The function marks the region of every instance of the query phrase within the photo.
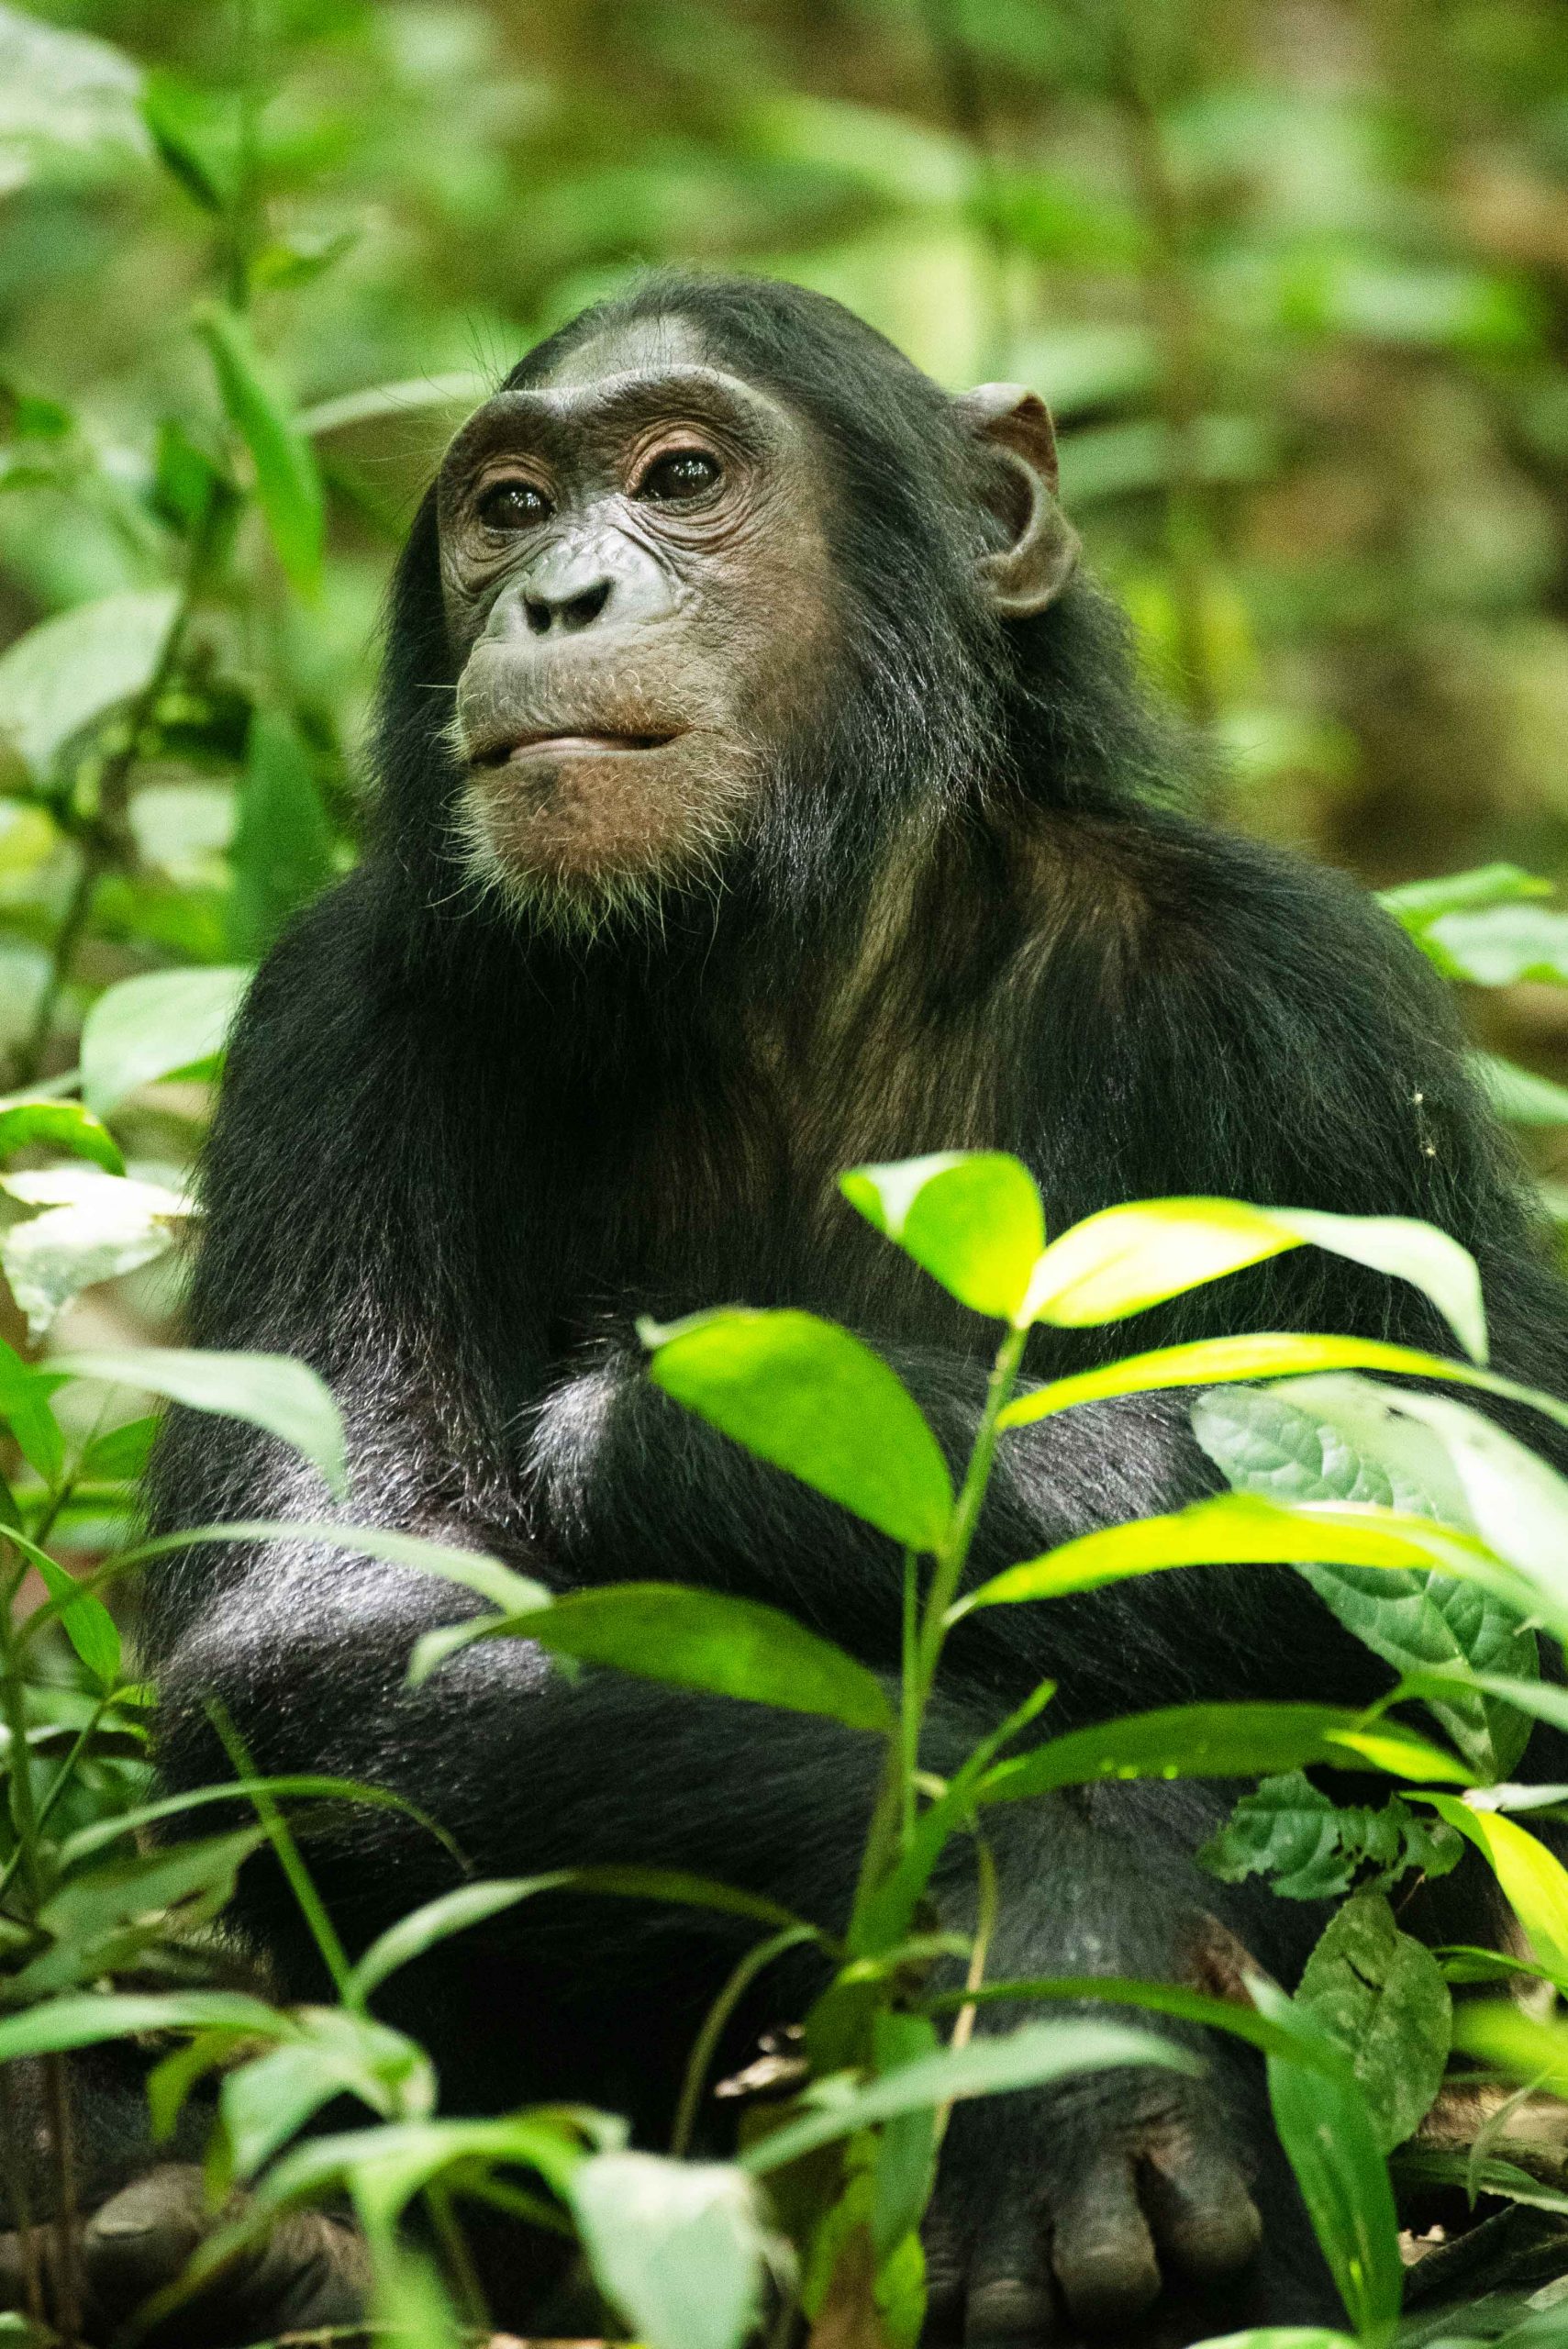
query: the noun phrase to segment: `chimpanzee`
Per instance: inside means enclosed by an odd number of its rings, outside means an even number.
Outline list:
[[[259,974],[236,1035],[206,1171],[206,1225],[190,1310],[195,1342],[294,1353],[330,1380],[347,1414],[358,1515],[499,1552],[554,1588],[656,1575],[764,1598],[895,1672],[900,1565],[890,1544],[681,1413],[643,1378],[633,1322],[728,1300],[809,1307],[851,1324],[895,1360],[957,1456],[967,1447],[995,1335],[873,1235],[835,1190],[840,1167],[962,1145],[1016,1151],[1038,1175],[1052,1230],[1115,1200],[1194,1192],[1432,1220],[1480,1259],[1499,1364],[1568,1394],[1568,1322],[1515,1163],[1467,1074],[1446,996],[1396,927],[1346,882],[1182,813],[1199,754],[1139,685],[1122,620],[1079,569],[1045,407],[1017,384],[949,396],[846,309],[786,284],[653,275],[538,346],[459,431],[416,518],[390,596],[373,843],[361,868],[294,924]],[[434,1811],[486,1874],[599,1861],[678,1865],[764,1891],[830,1925],[843,1922],[873,1789],[874,1743],[838,1726],[595,1671],[569,1678],[527,1643],[483,1644],[410,1692],[410,1644],[462,1600],[419,1575],[289,1544],[195,1550],[161,1572],[150,1599],[170,1785],[223,1776],[205,1707],[219,1697],[259,1765],[376,1780]],[[1205,2082],[1132,2071],[957,2110],[929,2224],[932,2339],[1032,2343],[1107,2326],[1172,2342],[1246,2321],[1331,2318],[1335,2306],[1250,2066],[1214,2044]],[[585,1899],[539,1898],[440,1948],[384,2001],[432,2047],[453,2110],[562,2096],[618,2108],[657,2145],[694,2031],[741,1945],[726,1920]],[[1202,1698],[1368,1699],[1386,1682],[1298,1576],[1181,1575],[976,1618],[955,1646],[931,1732],[939,1768],[1049,1673],[1053,1728]],[[1220,1927],[1289,1982],[1322,1915],[1201,1876],[1191,1855],[1235,1787],[1114,1784],[1020,1808],[997,1830],[1003,1909],[993,1974],[1212,1972]],[[1006,1440],[975,1571],[1213,1488],[1179,1396],[1083,1409]],[[1307,1248],[1107,1330],[1035,1332],[1029,1375],[1207,1331],[1314,1328],[1446,1345],[1416,1291]],[[152,1480],[157,1526],[320,1511],[311,1477],[235,1422],[176,1413]],[[311,1845],[322,1888],[350,1947],[452,1879],[440,1846],[396,1811],[375,1810]],[[282,1884],[258,1871],[240,1911],[296,1993],[315,1981],[306,1938]],[[813,1982],[784,1965],[763,1980],[739,2035],[801,2011]],[[499,2263],[496,2313],[526,2327],[533,2282]],[[962,1925],[973,1871],[961,1853],[941,1899]]]

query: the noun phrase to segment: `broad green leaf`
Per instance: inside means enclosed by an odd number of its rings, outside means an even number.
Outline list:
[[[55,1890],[39,1912],[44,1930],[62,1940],[92,1937],[231,1883],[239,1866],[265,1841],[265,1830],[254,1826],[220,1836],[176,1842],[74,1875]]]
[[[1511,1122],[1530,1127],[1553,1127],[1568,1121],[1568,1087],[1520,1067],[1497,1055],[1477,1050],[1469,1056],[1473,1071],[1480,1081],[1498,1116]]]
[[[351,1971],[350,1985],[355,1999],[363,2002],[395,1972],[450,1937],[506,1910],[538,1889],[553,1888],[569,1879],[569,1871],[558,1871],[530,1879],[497,1880],[463,1885],[424,1904],[402,1917],[371,1943]]]
[[[907,1547],[929,1552],[940,1544],[954,1504],[949,1472],[935,1437],[908,1391],[880,1356],[844,1329],[806,1312],[738,1308],[700,1315],[668,1328],[641,1324],[640,1334],[653,1353],[650,1375],[656,1385],[761,1457],[791,1473]]]
[[[1045,1241],[1043,1212],[1036,1183],[1021,1162],[1008,1154],[949,1152],[903,1162],[859,1167],[840,1176],[840,1189],[860,1212],[961,1300],[978,1313],[1012,1322],[1020,1311]]]
[[[1236,1703],[1159,1709],[1073,1732],[993,1766],[982,1785],[985,1801],[1020,1799],[1060,1787],[1108,1779],[1263,1776],[1316,1764],[1354,1769],[1369,1763],[1407,1777],[1463,1781],[1463,1768],[1424,1742],[1385,1721],[1368,1729],[1361,1713],[1322,1705],[1283,1703]]]
[[[81,1456],[79,1475],[84,1480],[137,1480],[145,1473],[161,1423],[156,1414],[131,1419],[92,1439]]]
[[[1448,977],[1485,986],[1502,986],[1526,980],[1559,984],[1568,981],[1568,913],[1539,904],[1507,903],[1483,908],[1452,911],[1429,921],[1419,936],[1422,948]]]
[[[95,1163],[112,1174],[123,1176],[126,1167],[118,1146],[109,1130],[95,1114],[77,1101],[47,1098],[17,1102],[0,1111],[0,1160],[27,1146],[65,1151]]]
[[[1568,1480],[1482,1412],[1452,1397],[1423,1392],[1391,1392],[1373,1382],[1346,1378],[1287,1386],[1282,1392],[1308,1409],[1331,1407],[1339,1424],[1352,1431],[1359,1448],[1375,1457],[1386,1432],[1396,1453],[1405,1443],[1402,1422],[1412,1419],[1440,1440],[1458,1482],[1465,1513],[1483,1542],[1529,1586],[1536,1609],[1559,1630],[1568,1626]],[[1494,1646],[1474,1661],[1511,1668],[1506,1654]]]
[[[238,823],[228,853],[234,877],[229,922],[234,950],[249,958],[265,952],[290,915],[312,898],[333,877],[332,838],[310,755],[297,728],[281,712],[261,708],[251,716],[246,765],[239,796]]]
[[[1249,1976],[1247,1984],[1260,2010],[1296,2037],[1300,2058],[1267,2057],[1269,2096],[1279,2137],[1295,2174],[1321,2247],[1362,2348],[1388,2342],[1398,2319],[1403,2286],[1397,2218],[1375,2122],[1353,2075],[1314,2017],[1262,1976]]]
[[[1398,1409],[1399,1397],[1363,1380],[1330,1376],[1262,1393],[1238,1391],[1200,1396],[1193,1408],[1194,1429],[1209,1457],[1242,1489],[1295,1487],[1307,1493],[1348,1481],[1374,1499],[1394,1498],[1421,1510],[1440,1494],[1447,1515],[1462,1525],[1473,1523],[1460,1479],[1436,1431]],[[1422,1558],[1418,1542],[1408,1573],[1367,1572],[1365,1562],[1329,1549],[1297,1559],[1302,1573],[1340,1623],[1404,1675],[1465,1664],[1525,1677],[1537,1665],[1536,1641],[1518,1622],[1531,1603],[1529,1585],[1503,1592],[1486,1570],[1489,1553],[1473,1561],[1477,1578],[1462,1580],[1435,1569],[1431,1550]],[[1468,1761],[1485,1776],[1500,1776],[1518,1765],[1529,1729],[1512,1708],[1491,1701],[1478,1689],[1457,1683],[1427,1698]],[[1447,1536],[1452,1546],[1437,1557],[1444,1566],[1466,1563],[1466,1545]],[[1315,1478],[1308,1464],[1315,1439],[1325,1468]]]
[[[238,108],[229,94],[203,89],[164,70],[149,75],[142,100],[142,117],[161,161],[192,198],[212,216],[223,216],[239,199],[243,171]]]
[[[208,966],[150,973],[117,983],[97,998],[83,1021],[81,1050],[83,1098],[96,1114],[105,1115],[139,1086],[194,1066],[210,1063],[220,1053],[252,974],[245,968]]]
[[[906,2238],[917,2232],[930,2199],[939,2144],[936,2110],[923,2107],[884,2121],[877,2135],[873,2168],[872,2237],[878,2262],[887,2259]],[[936,2028],[929,2017],[884,2008],[873,2017],[873,2066],[879,2076],[940,2052]]]
[[[1478,1270],[1468,1251],[1434,1227],[1405,1218],[1353,1218],[1310,1210],[1262,1207],[1230,1199],[1193,1197],[1133,1202],[1090,1216],[1050,1244],[1038,1266],[1028,1304],[1031,1318],[1057,1326],[1081,1327],[1116,1320],[1301,1244],[1310,1243],[1418,1286],[1442,1314],[1470,1357],[1484,1364],[1487,1344]]]
[[[5,1341],[0,1339],[0,1419],[7,1423],[25,1459],[48,1486],[59,1479],[64,1465],[63,1439],[50,1399],[62,1381],[57,1375],[30,1365]]]
[[[249,2178],[314,2114],[339,2094],[351,2095],[385,2119],[419,2119],[430,2112],[435,2099],[435,2076],[424,2051],[401,2032],[363,2014],[335,2008],[309,2008],[295,2011],[295,2029],[289,2041],[227,2075],[220,2092],[220,2109],[237,2176]]]
[[[325,530],[325,503],[314,453],[288,402],[257,353],[246,321],[233,311],[212,306],[197,317],[196,328],[210,351],[228,416],[250,451],[255,471],[256,493],[281,562],[293,584],[303,594],[313,596],[318,586]]]
[[[1377,1509],[1328,1505],[1288,1508],[1239,1492],[1192,1504],[1183,1510],[1095,1531],[1002,1573],[957,1603],[954,1619],[978,1607],[1058,1597],[1158,1571],[1209,1565],[1340,1560],[1378,1574],[1428,1565],[1436,1530],[1424,1520]]]
[[[1362,1866],[1374,1867],[1383,1885],[1413,1869],[1433,1877],[1451,1872],[1462,1854],[1462,1841],[1440,1821],[1430,1823],[1396,1795],[1381,1807],[1338,1805],[1299,1770],[1264,1778],[1254,1790],[1240,1797],[1229,1819],[1199,1852],[1199,1864],[1224,1882],[1238,1883],[1255,1874],[1269,1878],[1273,1892],[1286,1898],[1322,1900],[1347,1893]]]
[[[1452,2008],[1447,1986],[1429,1949],[1399,1930],[1385,1895],[1368,1889],[1348,1900],[1325,1929],[1304,1970],[1296,1998],[1349,2060],[1367,2102],[1383,2152],[1386,2153],[1408,2138],[1426,2116],[1442,2084],[1451,2035]]]
[[[17,2014],[0,2017],[0,2062],[103,2043],[111,2040],[165,2031],[220,2029],[272,2039],[288,2025],[281,2012],[259,1998],[233,1992],[178,1991],[166,1993],[90,1993],[57,1998]]]
[[[1496,1812],[1477,1811],[1457,1797],[1429,1792],[1425,1797],[1443,1820],[1475,1845],[1487,1860],[1540,1963],[1560,1978],[1568,1978],[1568,1871],[1538,1838],[1512,1819]]]
[[[1508,863],[1495,863],[1452,874],[1401,885],[1379,893],[1379,903],[1408,930],[1418,932],[1440,915],[1551,896],[1554,883]]]
[[[628,2149],[592,2154],[573,2169],[568,2197],[595,2280],[649,2349],[737,2349],[751,2334],[760,2313],[770,2244],[769,2232],[756,2187],[744,2170],[728,2164],[679,2162]]]
[[[1196,2057],[1166,2038],[1109,2023],[1034,2021],[1009,2034],[979,2034],[962,2048],[946,2047],[861,2085],[840,2075],[817,2083],[805,2093],[808,2110],[747,2149],[741,2165],[755,2175],[766,2175],[810,2150],[904,2113],[968,2099],[1043,2085],[1084,2073],[1127,2065],[1158,2065],[1191,2074],[1201,2068]]]
[[[1191,1420],[1199,1443],[1234,1488],[1284,1504],[1334,1502],[1369,1505],[1433,1519],[1473,1532],[1459,1480],[1439,1437],[1412,1419],[1400,1422],[1401,1442],[1394,1442],[1392,1423],[1381,1436],[1374,1453],[1358,1446],[1362,1412],[1349,1425],[1341,1424],[1333,1408],[1341,1383],[1332,1375],[1264,1389],[1232,1386],[1207,1389],[1194,1399]]]
[[[158,1184],[111,1175],[95,1164],[75,1162],[38,1170],[0,1174],[0,1187],[23,1204],[41,1210],[0,1233],[0,1263],[35,1340],[46,1335],[65,1305],[84,1289],[156,1261],[172,1249],[195,1212],[190,1199]]]
[[[0,654],[0,734],[7,736],[34,776],[41,782],[50,776],[61,753],[74,738],[141,693],[156,673],[179,603],[172,589],[124,590],[70,608],[35,625]]]
[[[883,1732],[893,1725],[894,1714],[881,1682],[867,1668],[780,1610],[753,1602],[675,1585],[628,1583],[573,1594],[540,1610],[445,1628],[419,1641],[411,1665],[411,1679],[420,1681],[448,1654],[477,1639],[508,1635],[534,1640],[549,1651],[663,1683],[832,1718],[857,1729]]]
[[[117,1685],[121,1675],[122,1651],[119,1631],[108,1609],[98,1598],[79,1589],[72,1575],[57,1563],[39,1561],[39,1570],[52,1598],[60,1601],[60,1622],[79,1658],[107,1690]]]
[[[330,1389],[309,1365],[284,1355],[153,1348],[69,1353],[54,1358],[53,1366],[70,1377],[92,1379],[150,1393],[198,1411],[236,1419],[266,1431],[318,1469],[330,1492],[340,1497],[348,1488],[347,1459],[341,1418]]]
[[[1367,1371],[1447,1381],[1524,1403],[1560,1425],[1568,1426],[1568,1405],[1551,1394],[1449,1357],[1380,1341],[1279,1332],[1198,1341],[1155,1350],[1059,1379],[1019,1395],[1003,1409],[998,1424],[1006,1431],[1092,1401],[1189,1385],[1215,1385],[1323,1371]]]

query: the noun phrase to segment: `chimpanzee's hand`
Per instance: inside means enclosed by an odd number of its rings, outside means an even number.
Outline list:
[[[357,2323],[363,2312],[367,2271],[362,2241],[350,2224],[316,2211],[292,2212],[155,2328],[149,2340],[168,2349],[227,2349],[283,2333]],[[199,2243],[236,2214],[233,2204],[216,2216],[206,2203],[201,2173],[193,2165],[166,2162],[120,2189],[83,2221],[77,2235],[77,2273],[83,2332],[89,2341],[108,2343],[150,2296],[174,2282]],[[0,2233],[0,2308],[25,2310],[28,2297],[26,2246],[18,2233]],[[58,2239],[54,2227],[38,2227],[31,2239],[48,2312],[58,2313]]]
[[[1268,2180],[1269,2243],[1253,2195],[1251,2154],[1210,2084],[1164,2070],[1092,2073],[1057,2088],[979,2100],[954,2108],[926,2232],[930,2310],[927,2337],[932,2344],[962,2342],[967,2349],[1029,2349],[1108,2332],[1161,2349],[1262,2322],[1333,2322],[1337,2304],[1286,2175]],[[1269,2169],[1279,2158],[1262,2119],[1257,2157]]]

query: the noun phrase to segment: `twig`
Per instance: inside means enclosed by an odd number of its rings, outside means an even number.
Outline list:
[[[68,2349],[72,2349],[82,2339],[82,2299],[80,2287],[78,2232],[79,2223],[72,2133],[66,2058],[56,2052],[41,2058],[56,2198],[53,2223],[55,2244],[55,2325]]]

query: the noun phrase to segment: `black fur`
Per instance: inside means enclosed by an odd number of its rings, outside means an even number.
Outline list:
[[[1467,1074],[1451,1005],[1411,944],[1349,883],[1177,813],[1194,753],[1138,691],[1121,620],[1085,583],[1028,625],[993,622],[969,583],[984,531],[971,445],[937,387],[836,305],[783,285],[658,280],[544,344],[511,380],[540,383],[562,352],[628,318],[676,311],[722,364],[770,387],[815,426],[830,484],[848,622],[831,728],[781,743],[762,821],[717,892],[673,896],[661,919],[571,949],[465,894],[448,836],[459,774],[442,737],[455,676],[438,595],[434,508],[421,511],[393,588],[378,740],[379,824],[366,863],[295,926],[261,972],[237,1036],[206,1170],[206,1225],[191,1312],[196,1343],[294,1352],[331,1379],[349,1418],[359,1514],[492,1547],[559,1588],[650,1573],[767,1596],[891,1671],[896,1667],[898,1564],[888,1545],[679,1414],[640,1380],[631,1319],[734,1299],[817,1307],[888,1348],[961,1452],[996,1335],[906,1266],[833,1195],[840,1165],[962,1143],[1016,1150],[1040,1177],[1051,1230],[1116,1199],[1184,1192],[1430,1219],[1479,1256],[1499,1365],[1568,1393],[1564,1312],[1517,1167]],[[442,1817],[484,1871],[518,1873],[573,1861],[669,1861],[749,1884],[841,1924],[871,1798],[874,1756],[848,1731],[595,1674],[571,1684],[517,1644],[474,1650],[417,1694],[402,1687],[411,1639],[459,1609],[450,1587],[333,1553],[203,1549],[159,1569],[150,1608],[163,1692],[162,1768],[176,1787],[221,1774],[202,1708],[217,1692],[264,1767],[340,1771],[397,1787]],[[398,1993],[458,2104],[558,2093],[620,2104],[656,2142],[688,2039],[738,1944],[710,1918],[541,1900],[453,1943]],[[1179,1575],[979,1619],[957,1648],[932,1737],[940,1763],[1050,1671],[1061,1724],[1201,1696],[1350,1698],[1381,1677],[1294,1575]],[[1233,1788],[1106,1788],[1006,1820],[1003,1971],[1169,1968],[1189,1909],[1209,1908],[1287,1978],[1320,1921],[1297,1907],[1197,1877],[1187,1854]],[[1076,1413],[1006,1444],[976,1561],[990,1569],[1075,1530],[1152,1511],[1206,1487],[1180,1397]],[[1306,1248],[1111,1330],[1038,1334],[1029,1375],[1204,1332],[1285,1326],[1448,1343],[1416,1292]],[[1127,2119],[1113,2083],[1029,2122],[1030,2099],[954,2128],[934,2259],[941,2277],[984,2266],[987,2211],[1033,2196]],[[233,1422],[175,1414],[157,1457],[157,1527],[319,1508],[306,1475]],[[440,1849],[395,1814],[368,1811],[313,1850],[325,1891],[351,1943],[450,1881]],[[1274,2249],[1229,2314],[1321,2311],[1323,2290],[1247,2075],[1220,2083],[1267,2185]],[[297,1989],[313,1980],[304,1940],[276,1880],[258,1876],[246,1911]],[[751,2020],[798,2009],[806,1981],[773,1981]]]

